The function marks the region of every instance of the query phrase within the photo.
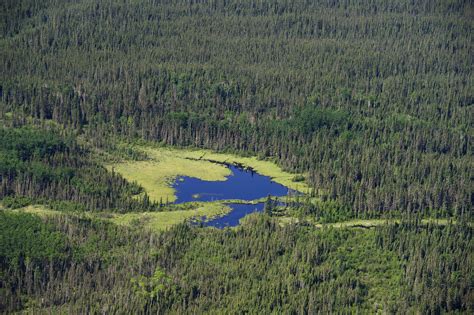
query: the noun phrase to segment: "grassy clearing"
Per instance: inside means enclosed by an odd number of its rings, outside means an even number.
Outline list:
[[[153,231],[161,231],[166,230],[173,226],[186,220],[204,217],[208,220],[217,216],[223,215],[229,212],[231,210],[228,206],[218,203],[214,203],[208,202],[192,210],[157,212],[134,213],[120,214],[113,214],[110,219],[110,221],[116,224],[129,226],[134,225],[138,225]]]
[[[393,224],[402,222],[400,219],[368,219],[364,220],[360,219],[358,220],[354,220],[332,223],[327,223],[323,224],[307,220],[303,221],[309,223],[318,228],[329,227],[337,228],[354,227],[358,227],[367,228],[379,226],[386,224]],[[287,216],[278,217],[279,222],[281,226],[292,224],[300,222],[298,218]],[[430,224],[443,225],[447,225],[450,221],[447,219],[422,219],[421,223],[426,225]],[[456,223],[453,220],[452,223]]]
[[[241,157],[229,154],[217,153],[207,150],[178,149],[167,147],[143,147],[139,148],[144,151],[151,159],[147,161],[128,161],[106,165],[109,170],[113,169],[129,181],[135,181],[143,187],[149,196],[151,200],[158,202],[172,202],[176,200],[171,184],[177,176],[188,176],[210,181],[224,181],[231,173],[229,169],[223,165],[210,162],[209,160],[234,164],[238,163],[244,166],[252,168],[260,174],[271,177],[275,181],[292,189],[304,192],[308,192],[309,188],[305,182],[293,182],[292,180],[297,174],[292,174],[285,172],[275,164],[269,161],[261,161],[254,157]]]
[[[208,181],[224,181],[231,173],[227,167],[206,161],[197,161],[186,159],[181,150],[165,148],[153,149],[146,148],[146,152],[150,155],[150,161],[128,161],[107,166],[108,170],[113,169],[129,181],[135,181],[143,187],[149,196],[151,200],[158,202],[173,202],[177,199],[174,194],[174,190],[171,186],[174,179],[178,176],[188,176],[197,178]]]
[[[64,214],[63,212],[58,211],[50,209],[42,205],[32,205],[13,210],[9,210],[15,212],[24,212],[34,214],[40,216],[50,216]],[[5,208],[1,207],[0,206],[0,210],[5,210]]]

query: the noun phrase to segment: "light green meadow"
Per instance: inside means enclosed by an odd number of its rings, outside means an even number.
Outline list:
[[[135,224],[143,227],[146,229],[157,232],[166,230],[172,227],[172,226],[191,219],[200,219],[204,217],[208,220],[215,217],[223,215],[229,212],[230,208],[224,204],[208,202],[192,210],[167,211],[159,212],[128,213],[124,214],[113,214],[109,216],[109,220],[114,223],[119,225],[130,226]]]

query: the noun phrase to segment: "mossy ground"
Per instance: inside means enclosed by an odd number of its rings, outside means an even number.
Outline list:
[[[174,179],[178,176],[188,176],[210,181],[224,181],[231,172],[227,167],[206,161],[197,161],[186,159],[182,151],[163,147],[154,149],[148,148],[144,148],[151,159],[147,161],[127,161],[106,166],[109,170],[113,169],[129,181],[136,182],[142,186],[152,201],[159,202],[173,202],[177,199],[171,186]]]
[[[117,224],[129,226],[134,225],[138,225],[153,231],[161,231],[166,230],[173,226],[186,220],[196,219],[199,220],[204,217],[208,220],[212,218],[226,214],[231,209],[227,206],[219,203],[206,202],[208,203],[203,204],[192,210],[171,211],[159,212],[132,213],[122,214],[114,214],[110,216],[110,221]]]

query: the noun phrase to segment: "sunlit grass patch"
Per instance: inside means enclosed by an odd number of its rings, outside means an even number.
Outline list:
[[[62,212],[54,210],[51,209],[43,205],[31,205],[17,209],[13,210],[10,211],[19,212],[24,212],[34,214],[40,216],[52,216],[62,214]]]
[[[223,181],[232,173],[226,166],[206,161],[199,161],[186,159],[181,150],[177,150],[165,148],[148,149],[146,150],[152,160],[147,161],[129,161],[106,166],[110,169],[113,169],[119,173],[125,178],[130,181],[135,181],[143,187],[152,201],[159,202],[173,202],[176,200],[175,191],[171,186],[176,177],[181,176],[186,176],[193,177],[208,181]]]
[[[153,231],[161,231],[166,230],[173,226],[186,220],[195,219],[193,218],[200,219],[204,217],[208,220],[215,217],[223,215],[230,211],[230,208],[224,204],[207,202],[192,210],[180,210],[176,211],[154,212],[134,213],[120,214],[113,214],[110,221],[116,224],[129,226],[138,225]]]

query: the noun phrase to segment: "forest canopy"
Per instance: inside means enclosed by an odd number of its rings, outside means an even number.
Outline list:
[[[0,81],[1,112],[54,120],[66,126],[79,129],[99,144],[110,133],[179,145],[187,145],[274,157],[285,169],[309,172],[308,178],[315,190],[346,204],[360,215],[405,209],[436,212],[441,216],[466,214],[473,197],[468,188],[472,149],[473,94],[472,81],[472,4],[468,1],[263,1],[238,0],[225,2],[205,1],[42,1],[23,0],[2,2],[3,24]]]
[[[470,0],[274,0],[201,0],[2,0],[0,10],[0,312],[131,313],[220,313],[241,311],[252,313],[474,313],[472,228],[474,197],[472,189],[474,104],[473,63],[474,5]],[[120,213],[166,211],[173,205],[151,202],[143,187],[104,167],[107,159],[146,160],[147,155],[132,148],[136,144],[206,149],[271,161],[311,188],[308,194],[287,202],[282,211],[269,197],[265,213],[251,217],[239,228],[222,230],[203,228],[184,223],[160,234],[140,228],[140,219],[120,227],[108,219]],[[40,205],[40,213],[26,214],[29,205]],[[292,216],[293,221],[279,220],[280,213]]]

